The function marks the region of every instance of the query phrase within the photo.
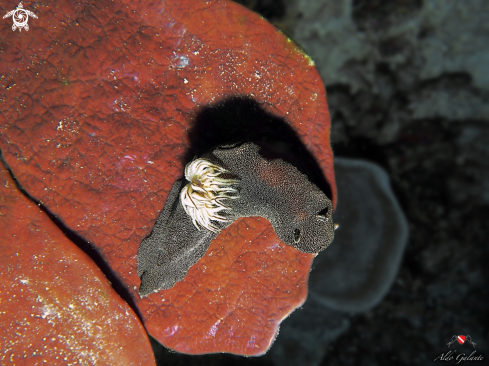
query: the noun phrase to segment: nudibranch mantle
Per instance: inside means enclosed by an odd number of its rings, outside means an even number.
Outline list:
[[[170,288],[185,277],[188,271],[206,252],[211,242],[219,232],[240,217],[261,216],[270,221],[276,234],[281,241],[305,253],[317,253],[327,247],[334,238],[333,208],[331,199],[294,166],[280,159],[267,160],[260,153],[260,147],[253,143],[248,142],[231,145],[224,145],[217,148],[188,164],[185,170],[185,180],[179,180],[174,185],[150,235],[142,241],[138,253],[138,275],[141,280],[139,292],[142,297],[157,291]]]

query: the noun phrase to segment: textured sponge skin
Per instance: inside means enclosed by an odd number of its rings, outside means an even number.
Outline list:
[[[221,146],[201,157],[227,170],[228,177],[238,180],[233,186],[238,192],[239,198],[225,200],[225,205],[230,208],[223,213],[229,222],[214,222],[221,230],[240,217],[260,216],[269,220],[281,241],[303,252],[316,253],[326,248],[334,238],[334,227],[332,217],[332,201],[300,171],[292,165],[280,159],[267,160],[260,155],[260,147],[253,143],[241,143],[232,145]],[[183,207],[179,197],[180,192],[187,182],[179,179],[173,186],[166,203],[150,235],[142,241],[138,254],[138,275],[141,279],[140,296],[146,296],[155,291],[171,288],[174,284],[183,279],[188,271],[206,252],[211,242],[218,234],[203,228],[197,229]]]

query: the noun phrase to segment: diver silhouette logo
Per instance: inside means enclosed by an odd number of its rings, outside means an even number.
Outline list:
[[[20,2],[16,9],[9,12],[3,16],[4,19],[8,17],[12,16],[13,22],[12,30],[14,31],[18,28],[20,33],[23,27],[27,31],[29,30],[28,21],[28,17],[30,16],[34,18],[38,18],[37,15],[30,11],[23,8],[22,2]]]

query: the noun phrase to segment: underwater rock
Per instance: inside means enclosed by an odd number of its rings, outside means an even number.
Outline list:
[[[333,239],[334,231],[332,216],[333,209],[331,200],[325,194],[294,166],[280,159],[267,160],[259,153],[260,147],[252,143],[242,143],[219,147],[187,165],[185,174],[189,184],[179,180],[174,184],[163,210],[158,218],[151,234],[143,240],[138,252],[138,275],[142,282],[138,293],[143,297],[155,291],[171,288],[177,282],[184,278],[189,268],[197,262],[206,252],[211,242],[219,232],[240,217],[260,216],[269,220],[281,241],[305,253],[317,253],[327,247]]]

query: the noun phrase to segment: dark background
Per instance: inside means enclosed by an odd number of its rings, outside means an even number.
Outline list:
[[[469,334],[477,344],[477,353],[486,357],[484,361],[469,364],[489,364],[488,272],[489,262],[489,20],[489,1],[406,0],[239,0],[242,4],[259,13],[297,41],[314,60],[326,86],[332,121],[332,143],[335,156],[365,159],[377,163],[388,172],[394,192],[409,222],[410,238],[394,285],[381,303],[366,313],[349,314],[349,328],[329,343],[319,345],[322,359],[317,365],[414,365],[439,364],[432,361],[446,349],[452,335]],[[187,356],[174,353],[154,343],[159,365],[280,365],[273,352],[263,357],[249,358],[230,355]],[[465,345],[458,350],[469,354],[472,348]]]

